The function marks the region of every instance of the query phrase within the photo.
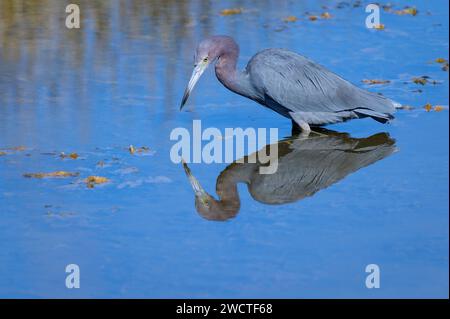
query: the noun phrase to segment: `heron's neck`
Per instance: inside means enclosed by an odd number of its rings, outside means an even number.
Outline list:
[[[239,163],[231,163],[225,170],[221,172],[217,179],[216,184],[216,192],[219,198],[218,202],[222,207],[227,206],[238,210],[240,206],[240,200],[237,185],[239,183],[249,183],[250,177],[253,171],[248,165],[243,165]]]
[[[225,169],[218,177],[216,183],[216,192],[222,205],[228,205],[235,206],[239,207],[240,201],[238,192],[237,187],[237,183],[240,182],[240,178],[231,172],[231,174]]]
[[[214,220],[226,220],[234,217],[238,214],[240,207],[240,201],[237,184],[241,182],[248,183],[251,170],[247,169],[245,165],[233,163],[220,173],[216,182],[216,192],[219,199],[217,200],[211,197],[214,202],[216,208],[212,211],[199,211],[201,215],[207,219]]]
[[[223,185],[223,186],[218,184],[216,191],[219,198],[217,202],[219,206],[224,212],[228,212],[230,217],[235,216],[238,212],[240,208],[240,200],[236,182],[231,184]]]
[[[252,97],[253,87],[250,83],[246,71],[238,71],[236,67],[238,56],[238,52],[231,52],[221,56],[219,60],[216,64],[215,69],[216,75],[219,81],[227,88],[232,91],[236,93],[244,96],[250,98]]]

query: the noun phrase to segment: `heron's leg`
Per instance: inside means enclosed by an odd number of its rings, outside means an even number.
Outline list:
[[[291,135],[296,136],[300,139],[304,139],[309,137],[310,132],[304,130],[294,121],[292,121],[292,126]],[[313,132],[312,130],[311,132]]]
[[[300,127],[303,136],[304,135],[309,135],[309,134],[311,131],[311,129],[309,125],[302,117],[299,113],[292,112],[288,113],[290,114],[293,121],[294,122]]]

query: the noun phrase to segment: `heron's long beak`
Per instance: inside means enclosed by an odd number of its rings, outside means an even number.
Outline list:
[[[180,110],[182,109],[186,102],[191,92],[199,79],[209,64],[207,63],[200,62],[200,63],[196,65],[194,69],[188,84],[185,90],[182,101],[180,106]]]

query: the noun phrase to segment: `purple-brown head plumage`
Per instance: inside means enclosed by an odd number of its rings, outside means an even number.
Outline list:
[[[220,64],[222,59],[230,56],[237,57],[239,50],[238,46],[232,38],[228,36],[211,36],[200,42],[197,47],[194,59],[194,69],[188,84],[185,90],[181,104],[180,109],[181,110],[185,104],[195,85],[203,73],[210,64],[216,62]]]

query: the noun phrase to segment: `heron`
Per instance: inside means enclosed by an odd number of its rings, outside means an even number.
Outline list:
[[[247,156],[230,164],[221,172],[216,181],[216,192],[219,199],[215,198],[206,191],[192,173],[187,164],[183,162],[185,172],[194,191],[196,211],[206,220],[223,221],[236,217],[240,209],[240,201],[237,184],[241,183],[246,184],[251,197],[259,202],[270,205],[280,205],[295,202],[312,196],[319,191],[328,187],[340,181],[350,174],[384,159],[397,151],[394,139],[390,137],[388,133],[378,133],[365,138],[354,138],[345,133],[341,133],[319,128],[320,134],[311,133],[306,139],[298,135],[292,136],[281,140],[277,143],[278,149],[278,170],[273,174],[260,174],[259,167],[265,164],[248,160],[255,157],[255,154]],[[260,152],[267,152],[270,146],[266,146]]]
[[[286,49],[272,48],[260,51],[251,58],[244,70],[238,71],[236,67],[239,54],[239,47],[232,37],[221,35],[209,37],[199,43],[194,56],[194,69],[183,96],[180,109],[182,109],[197,82],[209,65],[215,64],[215,73],[219,81],[229,90],[267,107],[285,117],[292,120],[292,124],[303,132],[307,133],[311,132],[311,126],[320,126],[355,119],[368,117],[382,123],[386,123],[393,119],[393,114],[397,108],[401,108],[401,104],[378,94],[363,90],[322,66],[301,55]]]

